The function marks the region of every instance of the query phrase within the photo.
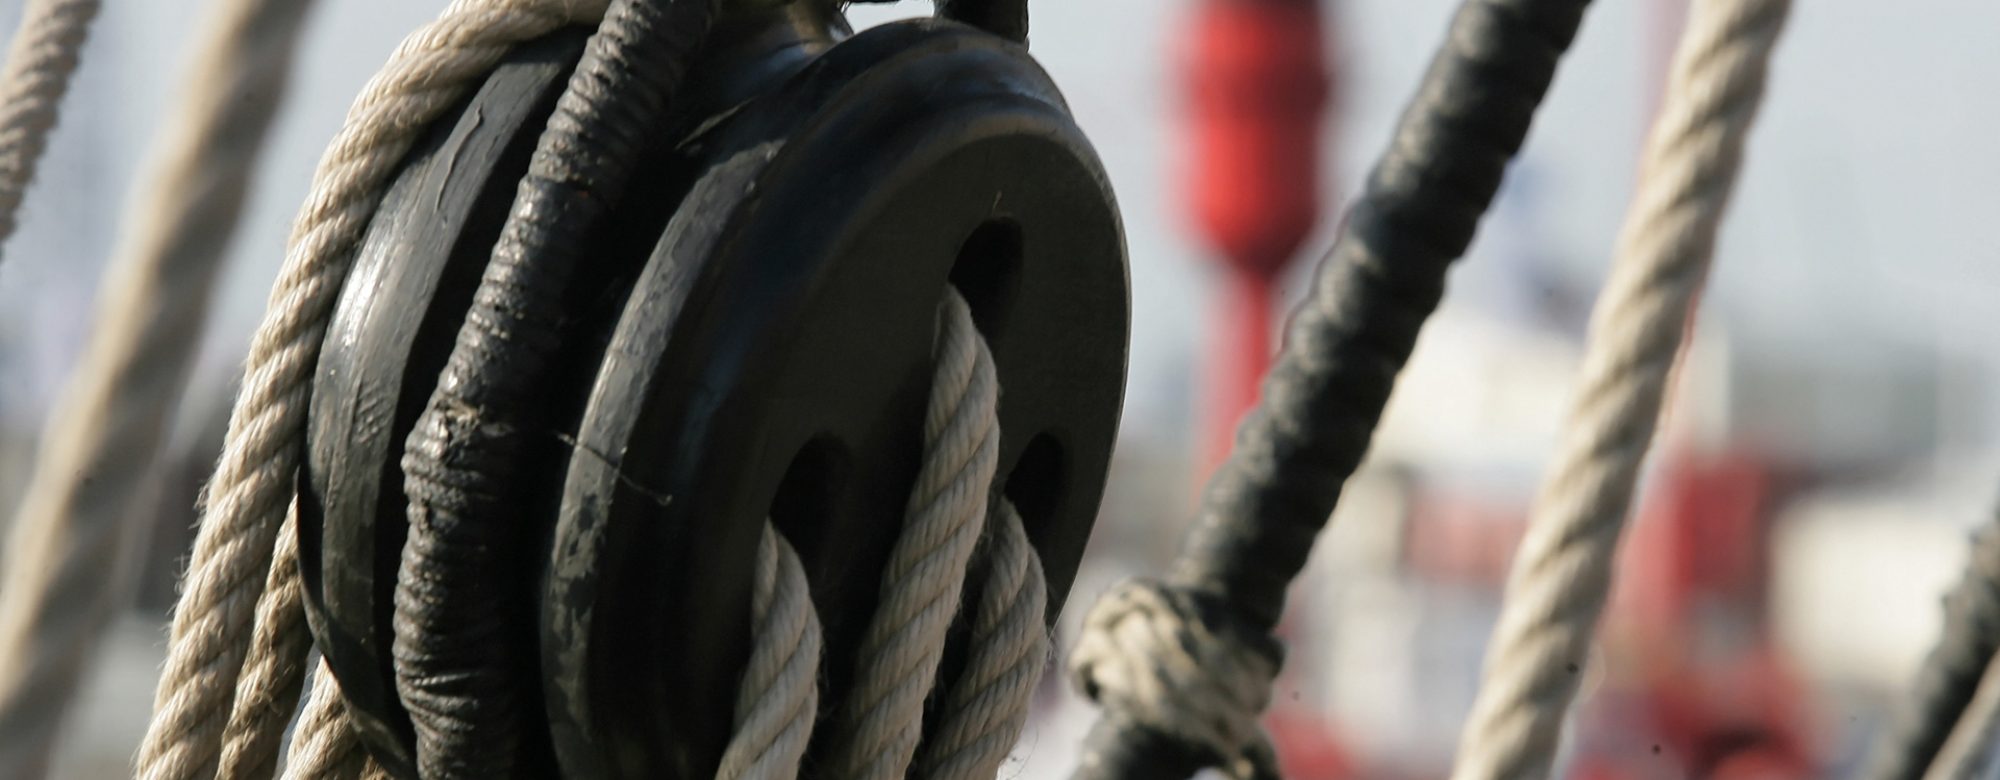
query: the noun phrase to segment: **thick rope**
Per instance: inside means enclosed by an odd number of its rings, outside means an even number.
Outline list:
[[[1462,737],[1455,779],[1546,777],[1563,722],[1612,581],[1613,556],[1682,338],[1704,278],[1765,84],[1770,57],[1790,6],[1789,0],[1698,0],[1691,11],[1642,167],[1640,188],[1629,212],[1614,265],[1595,309],[1580,387],[1555,463],[1542,485],[1511,574],[1496,632],[1487,655],[1485,679]]]
[[[618,266],[611,256],[588,249],[586,237],[613,218],[633,177],[633,166],[661,138],[684,76],[717,13],[720,0],[615,0],[586,45],[541,133],[436,385],[405,441],[401,463],[408,527],[395,584],[392,654],[396,690],[414,726],[417,769],[430,780],[489,778],[535,749],[536,686],[520,684],[540,667],[533,648],[522,640],[535,634],[533,618],[495,595],[515,592],[533,526],[526,517],[529,453],[546,444],[560,383],[575,377],[563,369],[563,344],[577,337],[567,308],[599,292]]]
[[[17,216],[25,191],[34,177],[49,135],[57,122],[60,103],[79,64],[79,54],[101,5],[100,0],[29,0],[0,74],[0,245],[10,237],[18,224]]]
[[[186,93],[154,153],[155,169],[125,218],[120,249],[104,278],[96,329],[52,421],[7,548],[6,585],[0,589],[0,777],[42,777],[71,699],[114,611],[126,604],[132,584],[125,565],[148,531],[134,504],[143,497],[198,347],[213,284],[287,79],[308,2],[296,0],[219,0],[213,6],[186,83]]]
[[[282,777],[286,780],[360,780],[373,764],[351,726],[343,698],[331,670],[322,662],[316,671],[310,696],[299,718],[287,756]]]
[[[2000,646],[2000,522],[1980,530],[1972,540],[1968,562],[1962,578],[1945,599],[1943,632],[1919,670],[1908,706],[1886,732],[1860,777],[1872,780],[1917,780],[1934,760],[1971,700],[1982,675],[1995,676],[1989,670]]]
[[[789,780],[796,777],[817,716],[817,680],[822,636],[801,562],[789,543],[767,522],[760,541],[752,597],[753,647],[735,703],[734,733],[720,763],[716,780]]]
[[[217,468],[172,628],[172,646],[155,701],[155,714],[139,758],[140,775],[152,779],[204,777],[213,770],[239,672],[248,649],[255,606],[262,594],[282,516],[291,500],[299,464],[308,388],[334,302],[354,260],[354,250],[387,183],[409,147],[428,125],[482,79],[510,47],[570,24],[596,20],[605,8],[604,0],[458,0],[437,20],[409,36],[355,102],[342,129],[322,158],[310,195],[294,225],[288,255],[251,348],[245,379],[233,411],[225,451]]]
[[[986,548],[975,569],[983,569],[965,669],[949,688],[944,703],[945,720],[922,746],[917,760],[918,776],[929,778],[993,778],[1019,737],[1032,696],[1049,659],[1051,640],[1046,625],[1047,585],[1039,557],[1030,542],[1018,510],[1003,496],[991,500]]]
[[[272,777],[284,728],[290,722],[299,697],[312,641],[303,610],[303,583],[299,569],[296,509],[292,510],[281,529],[264,593],[257,605],[251,648],[236,690],[232,711],[226,725],[218,779],[227,780]]]
[[[921,735],[923,706],[942,660],[945,635],[958,608],[966,570],[983,527],[999,454],[997,371],[961,295],[949,288],[939,307],[936,366],[925,417],[925,456],[906,507],[904,525],[882,577],[881,596],[856,654],[861,666],[838,718],[842,741],[830,765],[834,776],[856,780],[893,780],[906,777]]]

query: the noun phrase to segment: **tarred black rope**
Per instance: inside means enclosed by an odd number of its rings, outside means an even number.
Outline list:
[[[1322,261],[1312,292],[1288,325],[1285,348],[1263,385],[1261,402],[1240,427],[1232,454],[1210,483],[1200,514],[1169,580],[1238,626],[1228,634],[1268,637],[1281,616],[1286,588],[1305,563],[1315,538],[1330,516],[1343,484],[1361,460],[1399,372],[1413,348],[1420,327],[1442,298],[1446,271],[1467,247],[1581,21],[1588,0],[1467,0],[1456,14],[1447,39],[1401,119],[1388,151],[1376,164],[1330,255]],[[1093,730],[1077,778],[1181,778],[1219,760],[1114,711]]]
[[[549,443],[549,402],[557,383],[575,378],[551,376],[569,312],[577,311],[575,282],[594,259],[579,251],[619,200],[644,147],[654,142],[692,54],[712,23],[719,0],[620,0],[608,11],[546,127],[437,389],[407,442],[404,461],[411,527],[398,579],[394,652],[398,690],[416,725],[420,771],[425,779],[509,777],[513,767],[531,766],[542,737],[532,731],[538,693],[532,610],[523,609],[533,567],[522,554],[534,528],[524,504],[531,448]]]

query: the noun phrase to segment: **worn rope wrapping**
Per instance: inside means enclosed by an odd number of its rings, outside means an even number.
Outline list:
[[[10,237],[18,225],[18,212],[26,190],[33,180],[50,133],[58,120],[60,103],[79,64],[80,53],[102,0],[28,0],[9,50],[4,68],[0,73],[0,246]]]
[[[1678,352],[1706,273],[1766,82],[1770,59],[1789,9],[1790,0],[1697,0],[1691,10],[1647,150],[1614,263],[1594,310],[1579,386],[1560,445],[1528,519],[1487,656],[1483,683],[1462,736],[1454,779],[1546,777],[1555,758],[1558,739],[1612,581],[1617,544]]]
[[[458,0],[437,20],[409,36],[358,97],[342,129],[321,160],[310,195],[295,223],[288,253],[251,349],[243,385],[234,405],[226,447],[213,479],[172,627],[172,645],[156,698],[154,716],[139,758],[140,774],[149,780],[206,777],[216,761],[221,734],[249,643],[255,605],[262,595],[279,526],[292,497],[301,452],[307,392],[323,334],[342,283],[353,264],[355,248],[389,179],[405,152],[430,123],[478,82],[512,45],[603,14],[604,0]]]
[[[1934,761],[1973,697],[1982,675],[1994,676],[1989,670],[2000,646],[2000,521],[1981,529],[1972,539],[1965,573],[1944,600],[1943,630],[1937,642],[1923,662],[1904,710],[1885,732],[1860,776],[1872,780],[1917,780]]]
[[[1103,627],[1133,619],[1163,622],[1155,629],[1120,635],[1160,639],[1109,658],[1072,666],[1106,711],[1088,741],[1078,778],[1186,777],[1200,768],[1261,753],[1256,743],[1191,744],[1184,723],[1245,717],[1217,710],[1231,702],[1262,702],[1270,680],[1217,682],[1232,689],[1232,696],[1209,700],[1201,712],[1180,712],[1172,700],[1143,693],[1170,688],[1173,648],[1164,639],[1191,636],[1183,626],[1206,625],[1198,634],[1220,644],[1198,650],[1200,657],[1233,659],[1224,669],[1245,669],[1254,653],[1276,669],[1278,648],[1272,637],[1290,580],[1299,572],[1337,500],[1342,484],[1357,466],[1422,323],[1441,299],[1446,269],[1465,250],[1578,26],[1588,0],[1467,0],[1459,9],[1443,44],[1314,282],[1311,292],[1288,326],[1285,347],[1262,387],[1260,403],[1239,429],[1234,450],[1209,484],[1201,512],[1168,581],[1170,613],[1095,616],[1090,622]],[[1103,601],[1097,609],[1118,610],[1122,604]],[[1147,683],[1116,691],[1111,687],[1143,680]]]
[[[211,6],[179,106],[154,151],[154,169],[128,211],[118,250],[99,292],[97,325],[50,425],[10,537],[0,602],[0,777],[29,778],[44,775],[66,710],[112,616],[128,600],[132,584],[124,564],[147,536],[147,516],[137,511],[185,387],[218,271],[283,92],[308,3],[297,0],[219,0]]]
[[[634,164],[657,136],[694,52],[713,21],[720,0],[616,0],[592,36],[541,136],[437,386],[406,442],[402,461],[410,526],[396,583],[393,651],[397,689],[416,729],[418,766],[425,778],[486,778],[540,749],[529,722],[536,689],[518,684],[540,666],[521,638],[533,635],[533,618],[510,605],[529,535],[526,462],[551,418],[559,355],[578,296],[592,282],[582,268],[606,269],[605,257],[585,253],[587,238],[622,201]]]
[[[882,578],[882,595],[857,655],[862,665],[838,717],[832,773],[841,778],[902,778],[914,774],[944,780],[992,777],[1019,736],[1050,648],[1044,616],[1048,589],[1039,558],[1011,501],[991,493],[999,456],[998,381],[990,350],[974,324],[968,304],[949,287],[939,307],[936,361],[926,410],[924,455],[899,535]],[[778,533],[767,525],[761,542],[753,601],[753,649],[738,694],[735,734],[724,756],[717,780],[794,778],[812,730],[819,642],[818,628],[799,562]],[[941,696],[943,722],[919,748],[925,709],[963,589],[975,570],[979,575],[966,665]]]

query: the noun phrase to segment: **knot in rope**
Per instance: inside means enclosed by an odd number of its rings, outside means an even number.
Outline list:
[[[1261,752],[1264,740],[1257,721],[1268,702],[1282,653],[1274,640],[1240,627],[1222,610],[1207,603],[1198,591],[1141,580],[1124,583],[1100,598],[1086,618],[1083,633],[1072,653],[1071,671],[1080,689],[1103,707],[1120,712],[1143,725],[1206,747],[1220,756],[1235,759]]]

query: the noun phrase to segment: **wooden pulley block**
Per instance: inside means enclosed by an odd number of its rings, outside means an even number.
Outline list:
[[[544,701],[553,752],[565,777],[694,777],[711,775],[725,741],[749,631],[749,589],[758,535],[769,517],[801,554],[826,636],[822,707],[844,692],[919,463],[938,302],[949,284],[967,299],[999,369],[1002,455],[995,485],[1017,504],[1049,577],[1052,621],[1069,588],[1098,507],[1122,400],[1129,309],[1122,229],[1104,172],[1051,81],[1019,45],[956,23],[919,19],[852,34],[828,5],[803,2],[724,24],[713,33],[676,103],[676,118],[591,251],[602,257],[562,339],[564,388],[531,491],[546,546],[522,567],[520,592],[494,594],[539,617],[540,676],[520,681]],[[299,526],[310,625],[372,751],[398,777],[415,777],[411,728],[394,687],[392,605],[406,525],[400,466],[403,444],[433,390],[541,129],[588,35],[572,30],[518,51],[406,161],[372,223],[328,334],[313,392]]]
[[[1016,502],[1047,570],[1054,608],[1066,595],[1098,507],[1122,399],[1129,307],[1121,227],[1106,178],[1050,80],[1019,46],[954,23],[910,21],[873,28],[835,46],[781,86],[688,142],[719,161],[693,186],[632,291],[577,435],[546,573],[542,646],[554,740],[564,768],[583,776],[703,776],[726,744],[737,677],[748,647],[749,591],[757,539],[768,516],[800,552],[826,634],[821,690],[836,702],[847,682],[919,464],[938,304],[948,284],[962,292],[995,356],[1001,389],[1002,452],[996,486]]]
[[[313,387],[299,505],[301,568],[308,621],[318,646],[341,685],[359,732],[377,759],[397,777],[417,777],[410,718],[397,698],[391,649],[396,578],[408,528],[401,465],[404,443],[438,382],[538,139],[587,43],[589,28],[567,29],[510,53],[471,97],[440,119],[409,153],[377,208],[328,328]],[[549,432],[544,518],[552,523],[567,453],[566,443],[627,290],[703,162],[663,142],[633,181],[631,197],[595,248],[611,272],[580,285],[596,299],[581,311],[562,367],[585,378],[569,384],[570,397],[550,401],[572,407],[562,429]],[[687,91],[678,125],[692,126],[795,71],[846,28],[840,18],[806,2],[761,15],[734,19],[717,31],[706,65],[719,73]],[[538,572],[525,566],[521,576],[524,612],[533,612]]]

